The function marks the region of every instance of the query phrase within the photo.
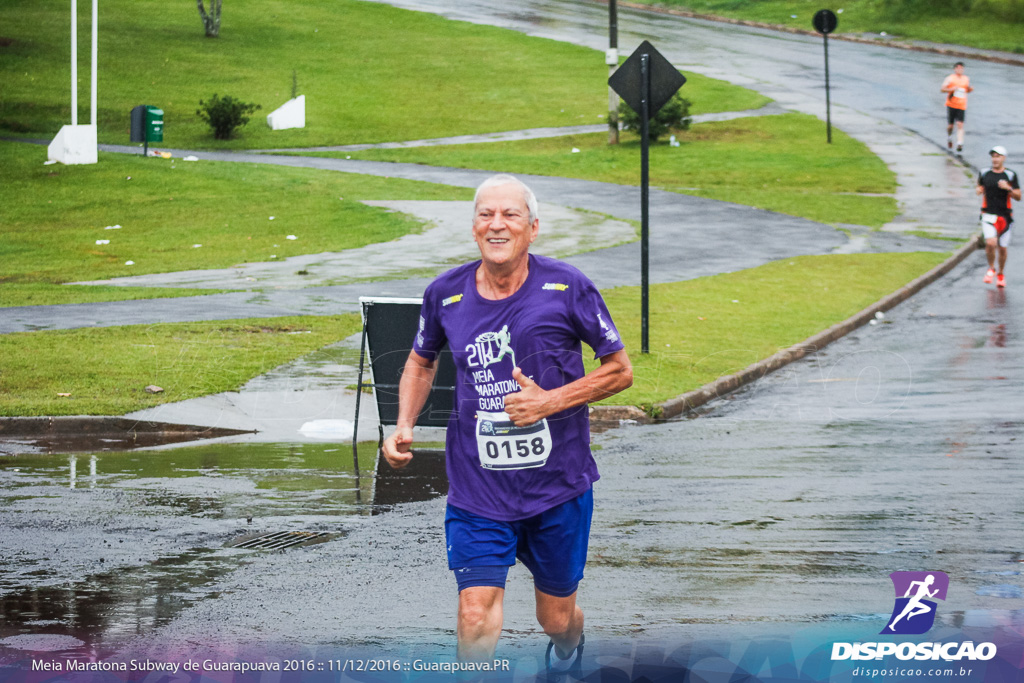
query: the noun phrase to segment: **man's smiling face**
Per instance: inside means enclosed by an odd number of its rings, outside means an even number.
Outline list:
[[[485,188],[480,193],[476,203],[473,226],[473,234],[481,253],[481,257],[486,264],[514,268],[527,258],[529,245],[533,242],[539,232],[539,220],[531,220],[523,189],[514,183]]]

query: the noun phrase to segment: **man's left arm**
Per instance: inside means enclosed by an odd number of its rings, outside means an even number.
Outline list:
[[[601,357],[599,366],[583,377],[568,384],[549,390],[543,389],[528,377],[517,367],[513,372],[513,378],[519,383],[521,391],[504,396],[505,411],[516,425],[520,426],[532,424],[548,416],[571,408],[607,398],[631,386],[633,381],[632,367],[627,352],[622,349]]]

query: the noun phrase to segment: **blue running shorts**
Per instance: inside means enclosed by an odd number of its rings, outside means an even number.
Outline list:
[[[575,593],[584,573],[593,509],[593,491],[589,490],[577,497],[529,518],[510,522],[495,521],[453,506],[447,505],[445,528],[449,568],[454,572],[460,591],[473,586],[492,586],[504,588],[508,569],[518,558],[533,575],[536,588],[542,592],[557,597],[567,597]]]

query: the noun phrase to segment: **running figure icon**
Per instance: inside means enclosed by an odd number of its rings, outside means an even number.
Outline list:
[[[499,347],[499,351],[495,361],[500,361],[508,353],[511,357],[513,366],[518,367],[516,363],[515,353],[511,346],[511,336],[508,330],[508,326],[506,323],[496,335],[496,341]]]
[[[933,591],[928,590],[935,580],[934,574],[928,574],[924,580],[911,582],[903,598],[910,598],[901,613],[888,625],[887,630],[895,632],[895,624],[905,616],[908,621],[912,618],[932,611],[932,607],[922,602],[925,597],[934,597],[939,591],[938,587]],[[916,588],[916,593],[912,596],[911,594]]]

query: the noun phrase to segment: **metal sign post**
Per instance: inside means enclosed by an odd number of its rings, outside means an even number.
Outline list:
[[[609,79],[609,84],[618,94],[641,117],[641,353],[649,354],[649,121],[672,97],[687,80],[678,70],[676,70],[648,41],[644,41]]]
[[[642,90],[641,133],[641,295],[641,352],[645,354],[649,353],[649,131],[651,80],[650,75],[650,55],[645,53],[641,55],[641,86]]]
[[[830,91],[829,74],[828,51],[828,34],[834,31],[837,26],[837,18],[835,14],[829,10],[825,9],[818,11],[814,16],[812,22],[815,30],[823,35],[826,102],[827,141],[830,145],[832,141],[831,129],[830,106]]]

